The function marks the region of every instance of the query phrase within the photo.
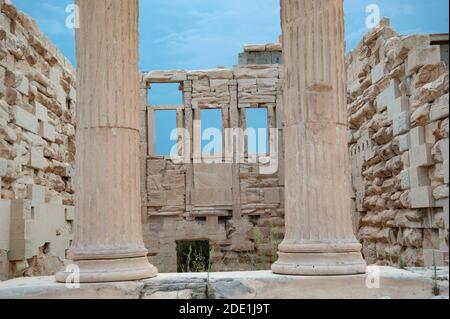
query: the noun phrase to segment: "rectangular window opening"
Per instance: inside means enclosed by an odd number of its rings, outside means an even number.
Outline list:
[[[269,151],[269,140],[268,117],[268,112],[266,108],[249,108],[245,110],[246,114],[247,146],[247,150],[248,154],[267,154]]]
[[[174,134],[175,139],[171,140],[171,136],[172,132],[176,129],[176,117],[177,115],[176,110],[155,110],[155,150],[157,156],[163,156],[176,155],[175,144],[176,146],[176,134]]]
[[[200,114],[201,126],[202,150],[202,154],[210,156],[221,155],[223,152],[223,132],[222,113],[222,109],[203,109]]]
[[[168,106],[183,105],[183,94],[180,90],[180,83],[152,83],[149,88],[148,93],[148,106]]]

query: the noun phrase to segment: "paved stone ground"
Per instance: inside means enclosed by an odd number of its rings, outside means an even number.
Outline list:
[[[433,287],[437,284],[440,290],[440,294],[437,298],[449,298],[449,268],[437,268],[437,280],[434,280],[434,270],[427,268],[409,268],[404,270],[388,267],[379,267],[379,288],[368,288],[366,284],[371,275],[312,277],[296,277],[275,275],[268,271],[250,272],[211,273],[208,280],[208,274],[202,273],[161,274],[152,279],[134,282],[83,284],[77,289],[69,289],[63,284],[56,283],[53,277],[20,278],[0,283],[0,298],[78,299],[83,298],[92,299],[107,298],[148,299],[203,299],[207,298],[224,299],[378,299],[384,298],[401,299],[425,299],[436,298],[433,294]]]

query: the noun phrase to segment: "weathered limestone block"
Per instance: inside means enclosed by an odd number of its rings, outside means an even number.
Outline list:
[[[430,117],[430,106],[431,105],[427,104],[416,109],[411,116],[411,122],[412,126],[423,126],[427,124],[428,124]]]
[[[409,98],[405,96],[402,96],[392,101],[389,101],[387,105],[388,113],[388,118],[389,120],[393,120],[400,114],[409,110]]]
[[[439,200],[441,199],[448,198],[449,196],[449,186],[447,185],[441,185],[439,186],[434,188],[433,191],[433,196],[435,200]]]
[[[407,246],[419,248],[422,246],[423,238],[423,234],[421,229],[405,229],[403,232],[403,237],[405,245]]]
[[[4,200],[0,199],[0,251],[6,251],[6,252],[10,250],[10,234],[11,214],[11,201],[7,200]]]
[[[448,93],[449,89],[449,75],[447,71],[446,73],[440,76],[436,81],[426,84],[416,91],[413,97],[414,103],[413,101],[414,106],[418,105],[422,105],[425,103],[430,103],[434,101],[440,97]]]
[[[14,112],[15,124],[24,129],[33,133],[38,134],[38,121],[36,117],[32,114],[26,111],[17,105],[14,110]]]
[[[417,188],[425,186],[430,186],[430,180],[428,174],[428,169],[425,167],[413,167],[409,169],[410,182],[411,188]]]
[[[424,266],[427,267],[444,267],[445,265],[443,253],[441,251],[433,249],[424,249],[423,252]]]
[[[422,187],[411,189],[410,197],[411,199],[411,207],[414,208],[424,208],[433,207],[434,205],[434,200],[432,192],[432,188],[429,186],[426,186]]]
[[[402,154],[403,153],[410,150],[411,144],[410,134],[408,133],[404,134],[399,136],[399,150]]]
[[[380,63],[373,67],[373,68],[371,72],[371,80],[373,84],[374,84],[381,80],[385,75],[386,70],[386,66],[384,62],[380,62]]]
[[[32,147],[30,153],[30,159],[28,165],[33,168],[37,169],[42,170],[46,169],[49,165],[48,161],[46,160],[44,156],[43,149],[39,148],[40,149]]]
[[[388,87],[378,95],[376,99],[377,111],[380,113],[384,111],[388,106],[388,105],[391,101],[395,101],[396,99],[400,97],[401,94],[399,90],[399,84],[400,84],[398,80],[394,79],[390,83]]]
[[[49,119],[48,114],[48,109],[38,102],[35,101],[35,115],[37,119],[43,122],[48,122]]]
[[[426,143],[425,134],[425,129],[423,126],[419,126],[412,129],[411,130],[409,134],[410,134],[410,138],[411,146],[412,148],[417,147],[421,145]]]
[[[411,84],[416,88],[418,88],[428,83],[432,82],[436,80],[443,74],[447,72],[448,72],[448,65],[445,64],[445,62],[441,62],[437,64],[426,65],[420,69],[416,76],[414,78],[414,82]]]
[[[427,47],[416,47],[413,51],[409,53],[407,63],[407,70],[408,74],[413,74],[421,67],[428,64],[434,64],[439,63],[441,58],[440,53],[440,46],[429,46]]]
[[[64,260],[66,250],[68,249],[70,240],[72,239],[70,222],[73,220],[66,220],[65,207],[56,205],[34,203],[27,201],[16,200],[11,203],[11,249],[9,259],[13,261],[17,260],[19,261],[31,258],[39,253],[39,248],[48,243],[52,255]]]
[[[405,111],[396,115],[393,119],[393,135],[396,136],[406,133],[409,131],[411,126],[410,121],[410,116],[409,111]]]
[[[411,148],[410,153],[409,151],[410,157],[410,163],[411,167],[426,167],[430,166],[434,164],[433,158],[431,152],[433,145],[431,144],[421,144],[421,145]]]
[[[430,121],[432,122],[443,119],[448,118],[449,114],[449,95],[448,93],[442,96],[431,105],[430,112]]]
[[[151,83],[162,83],[177,82],[186,81],[187,79],[187,72],[183,71],[150,71],[144,75],[144,81]]]
[[[46,122],[40,122],[39,133],[44,139],[50,142],[55,142],[56,138],[56,131],[55,127],[50,124]]]

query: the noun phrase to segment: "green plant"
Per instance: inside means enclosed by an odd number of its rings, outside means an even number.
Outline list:
[[[210,252],[209,256],[207,273],[207,277],[206,294],[207,299],[215,299],[214,289],[213,288],[211,284],[210,275],[212,267],[212,257],[214,253],[214,247],[213,247]]]
[[[278,241],[277,236],[274,232],[273,224],[270,221],[269,225],[270,235],[271,253],[271,263],[273,263],[277,260],[278,256]]]
[[[434,271],[433,280],[433,285],[432,292],[434,296],[439,296],[441,292],[440,289],[437,279],[437,268],[436,261],[435,252],[433,249],[433,267]]]
[[[208,267],[208,261],[210,253],[209,250],[209,241],[178,241],[176,249],[177,251],[177,268],[178,272],[205,272]]]
[[[399,253],[399,265],[400,269],[404,269],[408,266],[407,265],[403,257],[403,255],[402,257]]]
[[[260,253],[260,248],[262,243],[264,239],[264,236],[261,231],[259,227],[255,227],[254,230],[255,247],[259,256],[256,258],[260,260],[255,262],[255,266],[256,270],[261,270],[265,268],[265,263],[266,263],[264,254]]]

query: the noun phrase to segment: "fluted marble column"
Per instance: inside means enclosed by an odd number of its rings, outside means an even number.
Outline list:
[[[77,122],[76,149],[76,216],[73,242],[67,256],[80,268],[80,282],[95,282],[137,280],[152,277],[157,274],[156,268],[149,264],[145,247],[143,243],[140,204],[139,133],[138,108],[139,87],[138,68],[138,0],[76,0],[79,10],[80,28],[76,30],[77,54],[77,101],[76,118]],[[55,275],[58,281],[64,282],[69,274],[64,270]]]
[[[279,259],[272,267],[273,272],[281,274],[298,275],[339,275],[364,273],[366,266],[361,254],[361,246],[357,241],[353,232],[350,214],[349,173],[347,154],[347,137],[346,78],[344,56],[344,35],[343,0],[281,0],[285,78],[283,86],[284,95],[285,141],[285,166],[286,234],[284,240],[279,247]]]

